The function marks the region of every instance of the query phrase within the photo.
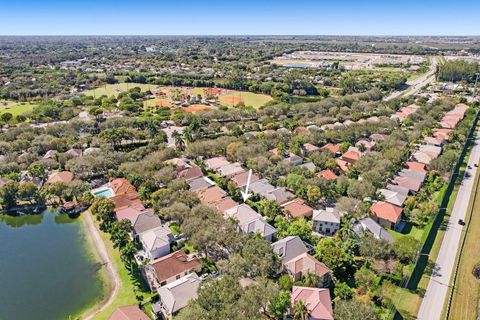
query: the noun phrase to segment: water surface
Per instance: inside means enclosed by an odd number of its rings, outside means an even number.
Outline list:
[[[85,232],[81,220],[70,218],[66,215],[58,215],[47,210],[43,214],[17,217],[0,215],[0,320],[12,319],[19,320],[43,320],[68,319],[69,315],[75,315],[101,300],[104,292],[102,280],[98,272],[99,265],[95,261],[87,244]]]

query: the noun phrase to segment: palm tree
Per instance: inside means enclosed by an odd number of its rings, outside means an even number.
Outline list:
[[[178,131],[174,130],[172,134],[172,138],[173,137],[175,141],[175,145],[178,150],[183,151],[184,151],[185,147],[185,142],[184,138]]]
[[[307,287],[318,287],[319,282],[319,278],[316,274],[309,272],[307,272],[303,277],[303,285]]]
[[[309,312],[305,304],[302,300],[300,300],[295,304],[294,311],[294,320],[307,320],[309,317]]]

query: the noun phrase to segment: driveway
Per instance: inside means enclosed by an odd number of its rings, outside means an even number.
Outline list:
[[[465,220],[467,213],[470,197],[474,187],[474,182],[477,170],[477,168],[473,165],[478,163],[480,156],[480,130],[476,136],[468,163],[471,169],[466,168],[466,173],[460,186],[441,246],[435,265],[434,270],[430,278],[427,289],[418,314],[418,319],[423,320],[437,320],[441,319],[442,310],[447,295],[459,245],[464,227],[458,224],[459,219]]]

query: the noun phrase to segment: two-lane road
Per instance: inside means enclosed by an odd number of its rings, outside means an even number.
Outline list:
[[[434,271],[430,278],[426,292],[417,317],[420,320],[440,320],[442,311],[447,294],[462,234],[464,227],[458,224],[459,219],[465,220],[471,195],[474,188],[474,182],[478,167],[474,166],[478,163],[480,156],[480,131],[476,134],[473,147],[468,162],[468,166],[460,187],[458,191],[454,205],[435,265]]]

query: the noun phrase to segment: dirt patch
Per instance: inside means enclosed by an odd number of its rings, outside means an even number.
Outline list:
[[[222,97],[222,100],[226,102],[228,104],[233,105],[237,105],[243,103],[245,103],[244,99],[243,99],[238,95],[228,95],[230,96],[226,96]]]
[[[155,106],[158,107],[165,107],[170,106],[173,104],[169,101],[171,100],[165,99],[160,99],[156,101],[155,102]]]
[[[213,109],[214,107],[207,105],[195,104],[197,105],[191,105],[182,109],[186,112],[195,113],[200,111]]]

